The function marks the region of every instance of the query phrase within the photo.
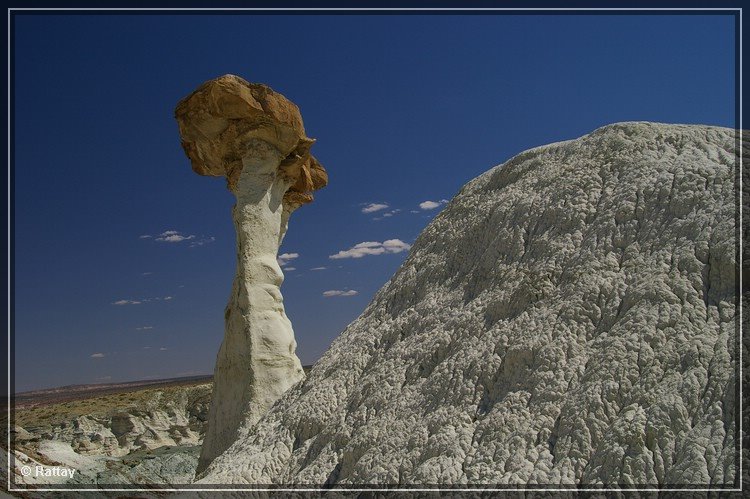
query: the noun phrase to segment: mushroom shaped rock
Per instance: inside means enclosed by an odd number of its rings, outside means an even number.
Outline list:
[[[228,187],[236,197],[233,218],[237,234],[237,269],[229,302],[225,311],[225,335],[217,357],[208,425],[197,470],[198,474],[241,435],[247,433],[273,403],[288,389],[304,377],[303,367],[295,354],[296,344],[291,324],[285,313],[280,288],[284,276],[277,261],[278,250],[285,234],[289,217],[296,208],[313,200],[312,192],[326,185],[328,180],[326,171],[309,152],[314,140],[306,136],[301,116],[297,106],[265,85],[250,83],[235,75],[226,75],[205,83],[178,104],[175,111],[183,148],[197,174],[226,177]]]
[[[284,200],[296,205],[312,202],[311,192],[326,186],[328,179],[326,171],[310,153],[310,148],[315,140],[307,137],[298,107],[282,95],[263,84],[250,83],[236,75],[225,75],[205,83],[178,104],[175,112],[184,151],[191,161],[193,170],[200,175],[226,176],[229,189],[235,192],[244,166],[244,159],[255,142],[260,140],[273,146],[283,158],[277,166],[280,174],[290,185]]]

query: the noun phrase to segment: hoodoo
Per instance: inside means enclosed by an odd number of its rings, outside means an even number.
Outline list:
[[[228,188],[236,195],[233,218],[237,234],[237,269],[225,315],[225,335],[217,357],[208,426],[197,470],[198,474],[255,423],[284,392],[304,377],[302,366],[295,352],[296,344],[291,324],[285,313],[280,288],[284,276],[276,259],[291,213],[301,205],[312,201],[312,192],[325,186],[328,180],[326,171],[309,152],[314,140],[306,136],[301,116],[297,106],[265,85],[250,83],[234,75],[226,75],[205,83],[178,104],[175,112],[183,147],[196,173],[211,176],[226,176]]]

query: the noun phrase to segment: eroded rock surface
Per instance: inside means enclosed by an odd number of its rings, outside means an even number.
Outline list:
[[[604,127],[580,139],[528,150],[468,183],[417,239],[406,262],[315,365],[307,379],[293,387],[253,429],[243,435],[209,467],[202,483],[366,484],[688,484],[705,486],[736,483],[736,339],[735,174],[738,160],[735,132],[724,128],[624,122]]]
[[[264,85],[252,84],[234,75],[226,75],[206,83],[180,102],[175,111],[183,146],[195,172],[203,175],[226,176],[228,187],[236,196],[233,218],[237,234],[237,270],[225,316],[225,336],[217,357],[208,429],[203,445],[198,468],[199,473],[260,418],[283,393],[304,377],[302,366],[295,353],[296,344],[291,324],[285,313],[280,287],[284,277],[276,258],[292,212],[302,204],[312,201],[312,191],[327,185],[327,173],[309,151],[314,141],[306,136],[298,108],[284,97]]]
[[[144,485],[184,484],[193,482],[200,447],[206,427],[211,387],[210,382],[194,385],[145,389],[17,410],[16,422],[24,425],[14,427],[14,452],[13,481],[18,484],[66,483],[89,484],[96,483],[101,485],[127,483]],[[60,466],[76,469],[72,482],[66,477],[48,477],[24,476],[19,470],[24,465]]]
[[[212,384],[208,383],[194,386],[171,388],[163,390],[146,390],[118,396],[124,401],[121,407],[110,409],[105,404],[116,396],[103,399],[97,411],[87,414],[72,414],[66,419],[61,408],[46,421],[41,415],[34,418],[26,414],[33,412],[44,414],[47,408],[42,407],[23,411],[20,416],[25,427],[18,427],[14,440],[24,448],[35,449],[49,441],[64,442],[77,453],[83,455],[120,457],[139,450],[151,450],[164,446],[197,445],[201,442],[205,429]]]
[[[258,140],[265,142],[273,146],[283,158],[283,162],[279,165],[280,173],[290,185],[287,190],[286,201],[292,204],[312,202],[312,192],[326,185],[328,180],[326,171],[309,151],[315,140],[306,136],[300,112],[296,105],[266,85],[249,82],[235,75],[225,75],[205,83],[178,104],[175,111],[184,150],[191,162],[193,170],[201,175],[226,177],[228,188],[235,192],[243,167],[243,159],[247,154],[248,145]]]

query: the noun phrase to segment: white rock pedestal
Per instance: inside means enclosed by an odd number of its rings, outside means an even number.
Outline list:
[[[298,109],[281,95],[262,85],[251,84],[235,76],[228,75],[206,83],[179,104],[176,113],[184,148],[196,172],[205,175],[222,175],[227,177],[229,187],[236,197],[233,215],[237,236],[237,270],[225,316],[225,335],[217,357],[208,426],[197,470],[198,475],[242,433],[249,430],[285,391],[305,377],[302,366],[295,353],[296,345],[292,326],[285,313],[280,288],[284,277],[277,260],[278,249],[285,234],[289,217],[298,206],[313,200],[310,192],[327,184],[327,173],[308,152],[313,141],[306,137]]]

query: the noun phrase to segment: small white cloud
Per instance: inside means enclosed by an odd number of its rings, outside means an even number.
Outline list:
[[[390,239],[392,240],[387,240],[383,242],[383,246],[387,252],[392,253],[398,253],[409,250],[411,246],[404,242],[399,239]]]
[[[324,266],[319,266],[321,267],[316,267],[309,269],[312,271],[320,271],[325,270],[328,268]]]
[[[385,249],[381,246],[373,247],[357,245],[347,250],[343,250],[333,255],[328,256],[331,259],[356,258],[361,258],[367,255],[379,255],[385,253]]]
[[[141,347],[145,350],[151,349],[151,347],[149,346],[143,346],[145,347]]]
[[[284,253],[280,255],[278,255],[277,260],[278,264],[283,267],[285,265],[289,263],[289,261],[293,260],[299,257],[299,253]]]
[[[384,203],[370,203],[368,204],[367,204],[361,209],[362,213],[372,213],[385,209],[389,208],[389,205]]]
[[[421,212],[418,210],[411,210],[410,212],[416,214]]]
[[[178,243],[186,241],[191,241],[189,245],[191,247],[196,247],[205,245],[215,241],[215,237],[211,236],[204,236],[188,235],[176,230],[167,230],[155,236],[147,235],[141,235],[140,239],[153,239],[154,241],[170,243]]]
[[[436,208],[443,204],[447,203],[448,201],[444,199],[443,199],[438,202],[432,201],[425,201],[419,204],[420,209],[423,210],[431,210]]]
[[[151,275],[154,273],[152,272],[145,272],[141,273],[142,276],[146,276]]]
[[[105,354],[103,353],[97,352],[99,353],[94,353],[89,356],[92,358],[101,358],[105,357]]]
[[[347,250],[343,250],[333,255],[328,256],[331,259],[360,258],[369,255],[379,255],[387,253],[399,253],[410,249],[410,245],[398,239],[393,239],[382,242],[364,242],[360,243]]]
[[[110,376],[102,376],[104,377],[100,377],[96,378],[96,381],[108,381],[112,379],[112,377]]]
[[[165,347],[162,347],[158,350],[162,351],[166,351],[169,350]]]
[[[156,241],[172,243],[177,243],[188,240],[194,239],[196,237],[193,235],[185,236],[178,234],[171,235],[161,236],[155,239]]]
[[[112,302],[112,305],[124,306],[125,305],[134,305],[156,301],[160,301],[164,300],[168,301],[173,299],[173,296],[163,296],[165,297],[142,298],[138,300],[129,300],[125,299],[119,300]]]
[[[296,270],[296,267],[286,267],[282,270],[288,271],[292,271]]]
[[[153,329],[153,326],[143,326],[141,327],[136,327],[136,330],[140,331],[149,330]]]
[[[354,296],[358,294],[358,291],[354,290],[330,290],[322,292],[324,297],[335,297],[340,296],[345,297],[350,296]]]
[[[111,303],[113,304],[111,305],[116,305],[120,306],[127,305],[134,305],[141,304],[141,301],[135,300],[131,300],[121,299]]]

